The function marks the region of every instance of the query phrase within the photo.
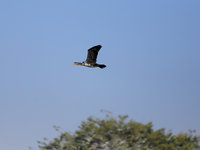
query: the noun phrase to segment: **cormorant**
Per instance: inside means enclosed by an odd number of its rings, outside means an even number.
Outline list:
[[[93,68],[96,67],[98,67],[102,69],[106,67],[106,65],[102,64],[97,64],[96,62],[98,53],[102,46],[100,45],[98,45],[93,47],[89,49],[88,48],[88,52],[86,61],[81,62],[83,63],[77,62],[72,63],[75,65],[80,65]]]

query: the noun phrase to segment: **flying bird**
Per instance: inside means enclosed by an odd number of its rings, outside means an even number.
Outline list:
[[[96,63],[97,59],[97,57],[98,53],[102,46],[100,45],[98,45],[93,47],[89,49],[88,48],[88,52],[86,61],[81,62],[83,63],[79,62],[75,62],[72,64],[76,65],[80,65],[93,68],[96,67],[98,67],[102,69],[106,67],[106,65],[102,64],[98,64]]]

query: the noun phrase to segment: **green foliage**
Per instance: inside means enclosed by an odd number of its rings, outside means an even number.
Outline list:
[[[129,116],[119,116],[116,118],[110,116],[109,112],[104,119],[102,119],[91,117],[88,118],[87,121],[83,121],[79,127],[79,130],[75,131],[75,133],[71,134],[67,132],[62,133],[58,138],[54,138],[53,141],[48,141],[48,144],[45,142],[38,141],[40,150],[45,150],[200,150],[199,142],[200,137],[192,134],[196,132],[189,129],[189,133],[180,133],[174,136],[170,130],[169,133],[165,133],[165,128],[153,131],[152,126],[152,122],[145,124],[139,123],[133,120],[125,121]],[[53,126],[58,131],[60,131],[60,127]],[[46,137],[44,140],[47,141]]]

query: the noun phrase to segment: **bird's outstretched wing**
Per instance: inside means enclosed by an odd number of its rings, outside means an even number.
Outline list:
[[[100,45],[98,45],[93,47],[89,49],[88,48],[88,53],[86,61],[88,63],[96,63],[98,52],[101,48],[103,46]]]

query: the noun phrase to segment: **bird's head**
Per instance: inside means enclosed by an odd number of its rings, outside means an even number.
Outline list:
[[[82,65],[82,63],[78,62],[75,62],[71,64],[75,65]]]

